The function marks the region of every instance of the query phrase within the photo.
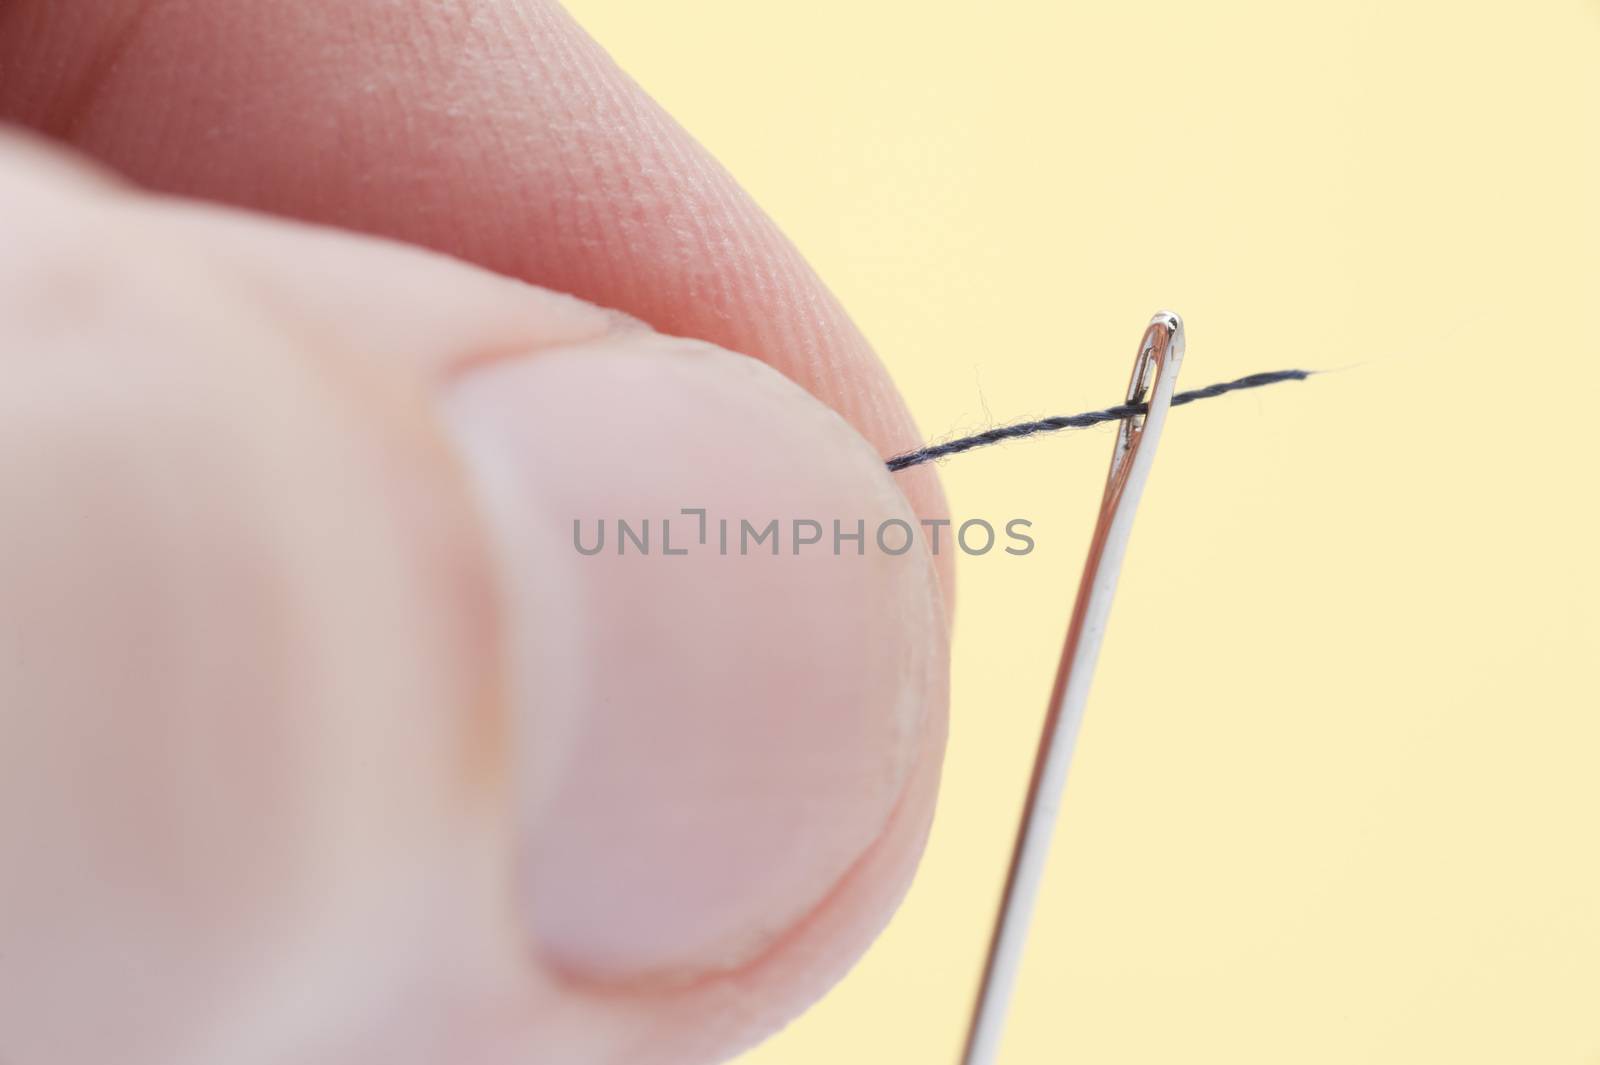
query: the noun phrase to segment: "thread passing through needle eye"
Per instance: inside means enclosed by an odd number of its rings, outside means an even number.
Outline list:
[[[890,458],[886,463],[889,470],[895,472],[931,461],[1005,441],[1058,430],[1085,428],[1098,424],[1127,419],[1148,413],[1148,402],[1132,402],[1080,414],[1056,416],[999,427],[948,442],[925,446]],[[1291,369],[1257,373],[1233,380],[1179,393],[1172,397],[1170,405],[1174,407],[1236,391],[1256,388],[1285,381],[1304,380],[1317,371]]]

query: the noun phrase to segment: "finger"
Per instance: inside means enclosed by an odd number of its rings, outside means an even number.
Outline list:
[[[930,814],[944,730],[944,628],[933,574],[924,555],[577,556],[566,536],[572,518],[657,515],[688,505],[737,516],[914,520],[868,444],[803,392],[753,361],[651,332],[608,312],[399,246],[147,201],[94,186],[53,162],[12,152],[5,164],[0,273],[7,386],[0,403],[0,749],[0,1030],[19,1059],[154,1061],[696,1061],[724,1055],[770,1031],[837,978],[886,918],[914,867]]]
[[[885,456],[921,442],[897,392],[861,335],[790,244],[726,173],[551,1],[474,0],[456,5],[368,0],[332,5],[314,0],[156,4],[118,0],[87,8],[38,0],[14,0],[0,26],[0,114],[64,139],[149,186],[402,239],[634,315],[664,333],[695,337],[763,359],[839,412]],[[944,517],[944,504],[932,469],[915,469],[897,479],[921,515]]]

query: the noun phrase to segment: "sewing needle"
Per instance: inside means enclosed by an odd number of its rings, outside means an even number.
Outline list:
[[[1061,796],[1079,732],[1092,677],[1133,520],[1169,408],[1184,349],[1183,323],[1177,314],[1157,312],[1141,338],[1127,395],[1127,403],[1148,403],[1147,412],[1121,421],[1098,517],[1090,544],[1040,741],[1003,896],[963,1056],[963,1065],[991,1065],[995,1059],[1059,811]]]

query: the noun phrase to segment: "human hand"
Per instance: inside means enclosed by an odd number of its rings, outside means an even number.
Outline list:
[[[20,132],[0,142],[0,333],[7,380],[0,392],[0,1060],[10,1063],[696,1062],[720,1059],[776,1028],[833,983],[883,924],[908,882],[930,819],[945,731],[947,569],[924,551],[675,557],[577,553],[570,523],[665,518],[694,507],[738,521],[937,519],[944,504],[926,467],[890,478],[880,458],[918,442],[902,403],[858,333],[769,220],[557,9],[545,3],[101,3],[90,8],[17,0],[0,15],[0,114],[94,159],[150,192]]]

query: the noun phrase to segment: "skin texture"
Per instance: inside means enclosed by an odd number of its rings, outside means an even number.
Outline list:
[[[881,521],[945,515],[931,469],[889,477],[880,459],[918,441],[897,393],[842,311],[757,207],[558,10],[546,4],[210,3],[9,4],[0,13],[0,115],[21,126],[0,143],[0,818],[0,1058],[52,1062],[696,1062],[723,1059],[788,1020],[841,975],[886,920],[910,878],[932,813],[946,714],[948,559],[909,554],[582,559],[566,540],[572,518],[664,516],[690,505],[733,516]]]
[[[855,327],[792,246],[721,168],[554,4],[539,2],[421,4],[363,0],[253,4],[232,0],[64,4],[19,0],[0,10],[0,114],[85,151],[145,187],[399,239],[638,317],[663,333],[694,337],[765,361],[837,411],[886,456],[922,442],[895,388]],[[933,472],[914,471],[897,480],[920,514],[944,512]]]

